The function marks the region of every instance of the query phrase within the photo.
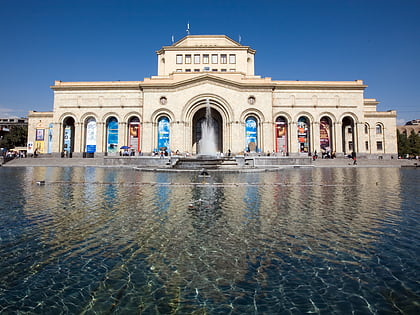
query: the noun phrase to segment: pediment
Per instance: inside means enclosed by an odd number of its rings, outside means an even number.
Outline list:
[[[239,43],[224,35],[188,35],[175,43],[171,46],[179,48],[204,47],[212,47],[210,48],[219,47],[242,47]]]
[[[267,88],[271,89],[273,85],[271,81],[262,80],[259,82],[247,82],[240,79],[236,80],[231,78],[224,77],[211,74],[203,74],[197,76],[191,77],[181,80],[162,82],[159,83],[150,81],[148,85],[142,85],[143,88],[147,88],[182,89],[188,89],[188,88],[203,84],[212,84],[238,90],[250,88],[260,88],[264,89]]]

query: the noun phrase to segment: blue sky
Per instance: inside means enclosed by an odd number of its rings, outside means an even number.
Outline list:
[[[231,1],[227,0],[187,1],[82,0],[41,0],[0,0],[0,117],[17,116],[26,116],[29,110],[53,111],[53,94],[50,88],[55,80],[78,81],[140,80],[157,74],[157,58],[155,52],[164,45],[170,45],[172,34],[177,41],[186,35],[186,26],[189,21],[191,34],[224,34],[237,41],[241,35],[241,43],[256,49],[255,74],[278,80],[339,80],[349,81],[361,79],[368,85],[364,97],[380,100],[378,111],[397,110],[399,124],[412,119],[420,119],[420,1],[390,0],[323,0]]]

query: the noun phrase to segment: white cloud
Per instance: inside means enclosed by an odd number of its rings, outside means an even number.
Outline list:
[[[29,114],[28,113],[27,111],[14,109],[2,107],[0,104],[0,117],[3,118],[8,118],[21,117],[25,117]]]

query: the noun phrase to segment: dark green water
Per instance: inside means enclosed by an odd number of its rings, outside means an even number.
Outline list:
[[[91,168],[0,168],[0,314],[293,314],[308,313],[331,314],[415,314],[420,312],[420,279],[419,272],[420,232],[419,169],[379,168],[290,169],[274,173],[222,174],[203,179],[194,174],[146,173],[125,169]],[[45,186],[36,185],[37,180],[46,180]]]

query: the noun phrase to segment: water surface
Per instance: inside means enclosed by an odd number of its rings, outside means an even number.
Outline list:
[[[419,169],[378,168],[291,169],[273,173],[218,174],[204,180],[193,173],[147,173],[125,169],[93,168],[28,168],[0,168],[0,313],[43,314],[191,314],[275,314],[279,313],[362,314],[414,314],[420,311],[419,243]],[[37,180],[45,180],[45,186],[36,185]]]

